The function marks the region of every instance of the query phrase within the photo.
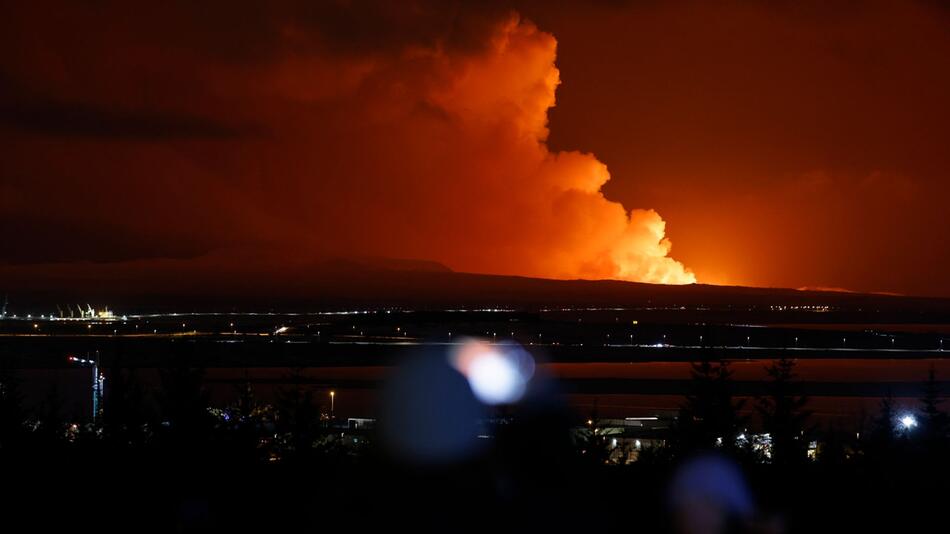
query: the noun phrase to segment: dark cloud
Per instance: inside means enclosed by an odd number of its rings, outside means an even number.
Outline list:
[[[77,103],[25,99],[5,98],[0,104],[0,128],[9,128],[28,133],[56,136],[81,136],[109,138],[124,140],[164,140],[178,138],[227,138],[262,134],[261,128],[251,125],[232,125],[217,120],[194,116],[167,114],[151,110],[135,111],[98,107]]]
[[[209,253],[212,249],[209,244],[196,241],[195,236],[184,233],[175,234],[161,233],[148,234],[135,231],[121,220],[107,221],[67,219],[14,217],[0,216],[0,226],[4,231],[3,247],[0,251],[0,263],[16,264],[87,262],[101,263],[123,261],[131,259],[184,259],[195,258]]]
[[[499,2],[425,2],[415,1],[403,2],[365,1],[361,2],[301,2],[282,14],[288,26],[309,33],[313,42],[325,45],[329,50],[339,53],[391,53],[403,50],[405,46],[440,47],[453,52],[482,52],[488,44],[486,37],[494,32],[497,21],[510,13],[512,9]]]

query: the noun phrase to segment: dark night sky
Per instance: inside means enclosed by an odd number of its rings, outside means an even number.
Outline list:
[[[84,4],[39,1],[12,3],[0,21],[0,223],[0,277],[13,285],[51,286],[163,272],[185,277],[198,273],[272,272],[331,256],[383,256],[436,260],[456,270],[564,278],[620,278],[649,281],[839,288],[950,296],[950,210],[946,210],[950,167],[950,12],[935,2],[647,2],[553,3],[351,2],[172,2],[139,6],[107,1]]]

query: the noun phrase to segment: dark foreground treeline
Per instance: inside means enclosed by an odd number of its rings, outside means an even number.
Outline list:
[[[595,417],[579,432],[558,402],[526,402],[497,413],[480,448],[470,454],[430,462],[398,455],[374,430],[349,429],[333,419],[296,372],[273,404],[260,403],[249,383],[237,388],[232,405],[210,406],[200,370],[181,365],[162,370],[160,388],[146,391],[131,369],[113,368],[96,420],[79,424],[63,413],[55,389],[38,406],[24,407],[15,370],[0,369],[0,510],[3,530],[203,532],[369,530],[563,532],[573,530],[603,530],[709,532],[942,531],[949,486],[948,416],[940,409],[941,395],[932,372],[914,413],[896,413],[890,399],[883,399],[879,415],[860,432],[813,426],[806,399],[797,392],[793,361],[781,360],[766,368],[769,394],[749,402],[734,399],[728,363],[702,362],[693,365],[691,387],[664,445],[640,450],[636,461],[624,465]],[[716,469],[687,476],[687,500],[671,496],[683,466],[708,450],[738,467],[739,484],[748,486],[754,509],[740,509],[732,479]],[[403,425],[399,432],[431,434],[438,443],[452,428],[426,425],[425,415],[455,418],[451,403],[442,404],[433,387],[433,411]],[[714,508],[727,522],[697,522],[684,516]]]

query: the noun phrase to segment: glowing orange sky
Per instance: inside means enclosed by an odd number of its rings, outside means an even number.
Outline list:
[[[691,268],[702,281],[790,287],[838,287],[863,290],[950,295],[950,211],[945,207],[950,190],[950,99],[950,12],[935,2],[724,2],[648,2],[616,5],[608,3],[581,9],[530,9],[530,16],[558,37],[562,84],[552,116],[552,147],[584,146],[609,166],[613,179],[604,187],[607,198],[656,209],[665,218],[675,257]]]
[[[438,260],[456,270],[562,278],[617,278],[668,283],[699,282],[798,287],[808,286],[950,295],[947,193],[950,74],[950,15],[929,3],[870,3],[857,6],[671,3],[413,3],[316,4],[291,2],[133,8],[117,2],[88,7],[56,2],[19,4],[0,24],[0,143],[0,221],[5,229],[0,272],[48,273],[95,261],[110,275],[139,272],[150,262],[187,275],[189,269],[273,268],[330,256],[387,256]]]

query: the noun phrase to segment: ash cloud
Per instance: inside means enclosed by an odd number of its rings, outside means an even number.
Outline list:
[[[183,3],[155,15],[82,6],[18,6],[3,38],[2,75],[27,91],[95,113],[80,113],[81,121],[56,122],[61,113],[6,110],[19,127],[0,131],[12,155],[0,164],[0,205],[6,217],[82,222],[82,233],[58,237],[46,227],[31,240],[27,224],[17,242],[16,262],[78,256],[76,250],[99,250],[89,258],[119,261],[182,256],[179,235],[209,251],[259,246],[261,265],[293,264],[328,256],[382,256],[438,260],[456,270],[560,278],[609,278],[668,283],[694,283],[693,273],[671,257],[663,219],[653,210],[631,210],[604,197],[600,189],[610,178],[606,166],[589,153],[549,151],[547,119],[559,80],[555,38],[510,12],[438,3],[393,7],[386,3],[316,6],[291,2],[274,5],[252,3],[233,10]],[[252,124],[268,135],[231,135],[230,124]],[[126,235],[143,236],[134,246],[123,245],[128,239],[105,239],[117,223]],[[132,120],[122,113],[130,108],[148,121]],[[50,253],[56,248],[69,248],[70,254]]]

